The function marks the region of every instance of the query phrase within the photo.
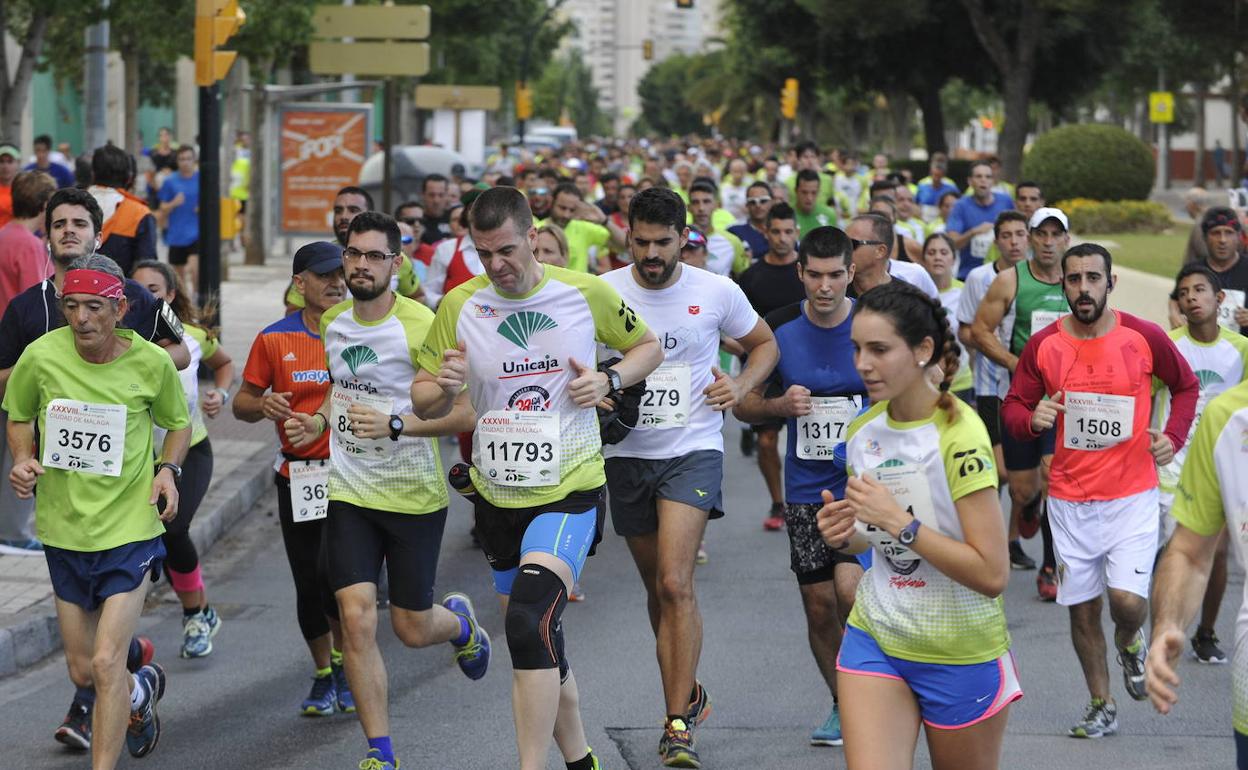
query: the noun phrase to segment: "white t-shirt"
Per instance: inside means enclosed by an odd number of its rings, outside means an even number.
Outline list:
[[[896,260],[890,260],[888,270],[891,276],[915,286],[933,298],[939,298],[938,289],[925,269],[918,264]]]
[[[964,325],[972,324],[977,313],[978,308],[998,273],[997,267],[999,263],[995,262],[975,267],[967,276],[956,313],[959,324]],[[974,352],[971,359],[974,376],[974,391],[976,395],[993,396],[1004,399],[1009,389],[1009,377],[1006,369],[980,353]],[[1011,302],[1009,308],[1000,328],[1012,328],[1015,311],[1015,303]]]
[[[672,429],[638,426],[620,443],[604,446],[604,456],[663,459],[681,456],[700,450],[723,451],[723,416],[707,406],[703,392],[713,381],[712,367],[717,366],[721,333],[733,338],[743,338],[758,324],[759,318],[741,289],[728,278],[688,265],[682,265],[676,283],[664,289],[643,288],[634,276],[632,267],[619,268],[602,276],[638,314],[654,332],[663,347],[665,359],[658,376],[671,385],[670,394],[687,381],[687,393],[680,392],[675,401],[689,405],[687,410],[667,410],[670,416],[683,411],[684,426],[672,425]],[[653,388],[655,374],[647,379]]]
[[[736,225],[747,221],[748,216],[746,200],[748,186],[753,182],[748,178],[743,178],[741,186],[734,185],[731,180],[725,181],[720,190],[721,206],[734,216]]]
[[[731,240],[720,233],[712,233],[707,240],[707,269],[711,272],[723,276],[730,275],[736,255],[736,251]]]

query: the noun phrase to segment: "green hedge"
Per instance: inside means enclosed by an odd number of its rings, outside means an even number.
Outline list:
[[[1169,209],[1161,203],[1150,201],[1127,200],[1117,201],[1099,201],[1086,199],[1062,200],[1055,205],[1068,215],[1072,231],[1081,235],[1087,235],[1132,232],[1161,232],[1172,226],[1173,222]]]
[[[1042,134],[1035,142],[1023,161],[1023,177],[1039,182],[1047,200],[1063,200],[1081,198],[1103,201],[1144,200],[1148,198],[1154,182],[1155,162],[1151,148],[1134,135],[1118,126],[1095,124],[1063,126]]]

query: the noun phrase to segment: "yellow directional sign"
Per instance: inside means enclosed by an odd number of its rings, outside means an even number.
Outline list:
[[[430,71],[430,48],[427,42],[338,42],[314,41],[309,44],[309,62],[311,71],[318,74],[355,74],[373,76],[422,76]]]
[[[378,6],[355,5],[351,6],[328,5],[316,7],[313,17],[316,37],[325,38],[385,39],[396,40],[420,40],[428,38],[430,33],[430,8],[424,5]]]
[[[434,110],[441,109],[464,110],[498,110],[501,103],[501,88],[494,86],[421,85],[416,88],[415,103],[416,108]]]
[[[1168,124],[1174,122],[1174,93],[1167,91],[1151,92],[1149,96],[1149,110],[1151,123]]]

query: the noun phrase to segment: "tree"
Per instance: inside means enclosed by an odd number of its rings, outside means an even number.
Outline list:
[[[641,103],[642,115],[639,121],[639,129],[646,133],[665,135],[683,135],[704,132],[705,128],[701,115],[691,108],[685,97],[686,72],[695,58],[682,54],[676,54],[665,59],[650,69],[638,84],[638,93]]]
[[[566,114],[578,130],[580,136],[602,135],[607,132],[606,120],[598,104],[599,93],[592,80],[592,70],[585,63],[579,50],[574,49],[563,56],[549,62],[534,86],[534,115],[557,123]]]
[[[20,134],[22,116],[25,110],[36,65],[42,53],[50,19],[64,14],[76,15],[84,10],[84,4],[78,0],[4,0],[0,5],[0,135],[15,141]],[[16,67],[10,71],[4,43],[10,35],[17,41],[20,51]]]

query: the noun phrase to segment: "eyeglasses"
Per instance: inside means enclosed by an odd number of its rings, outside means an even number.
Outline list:
[[[394,257],[393,253],[378,251],[361,252],[353,247],[348,247],[343,252],[343,257],[344,261],[357,261],[363,258],[370,264],[380,264]]]
[[[773,198],[767,197],[761,197],[757,198],[747,198],[746,202],[749,205],[762,205],[771,202]]]
[[[413,217],[408,217],[397,220],[414,228],[420,226],[420,219]]]
[[[889,244],[883,241],[877,240],[859,240],[850,238],[851,248],[855,250],[863,246],[888,246]]]

